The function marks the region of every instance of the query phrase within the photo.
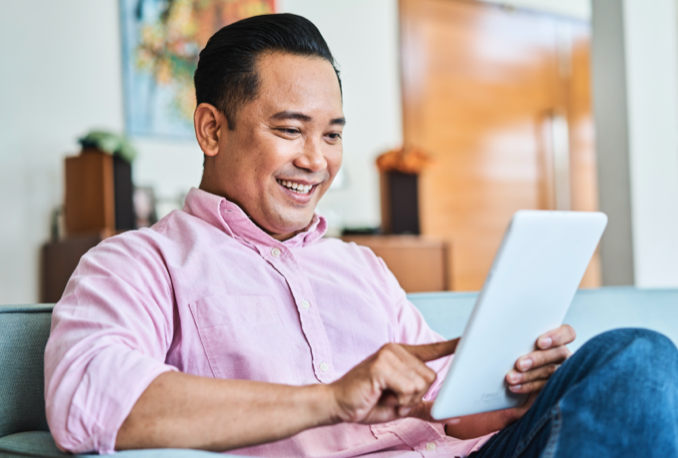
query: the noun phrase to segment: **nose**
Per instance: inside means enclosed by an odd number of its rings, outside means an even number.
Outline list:
[[[303,152],[295,158],[294,165],[299,168],[307,170],[311,172],[316,172],[324,170],[327,166],[327,161],[324,154],[323,154],[321,141],[317,139],[312,139],[310,138],[304,143]]]

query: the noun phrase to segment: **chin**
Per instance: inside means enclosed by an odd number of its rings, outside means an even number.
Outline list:
[[[305,228],[306,229],[311,222],[313,218],[313,212],[310,215],[298,218],[296,218],[293,220],[279,221],[283,224],[278,224],[275,232],[281,234],[302,232]]]

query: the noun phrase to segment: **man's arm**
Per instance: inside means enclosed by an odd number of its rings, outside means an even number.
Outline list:
[[[435,378],[435,373],[423,363],[454,353],[458,340],[455,340],[416,346],[388,344],[332,384],[297,387],[239,380],[217,380],[173,372],[160,375],[147,388],[138,400],[119,431],[116,442],[116,449],[175,447],[221,451],[279,440],[313,427],[347,421],[366,423],[384,422],[407,416],[417,416],[429,419],[429,403],[422,402],[422,398]]]
[[[222,380],[195,376],[177,372],[163,373],[151,383],[136,403],[118,433],[116,444],[116,450],[147,448],[189,448],[219,451],[243,447],[286,438],[306,429],[331,423],[331,407],[327,386],[322,384],[298,387],[241,380]]]

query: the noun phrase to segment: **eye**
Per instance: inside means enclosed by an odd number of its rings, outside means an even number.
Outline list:
[[[297,135],[301,133],[299,129],[291,128],[279,128],[278,131],[284,134],[292,136]]]
[[[342,134],[340,133],[335,132],[333,133],[329,133],[325,135],[330,138],[332,140],[337,140],[342,138]]]

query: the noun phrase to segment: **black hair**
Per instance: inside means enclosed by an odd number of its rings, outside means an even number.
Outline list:
[[[204,49],[200,52],[198,65],[194,75],[197,103],[207,103],[213,105],[225,115],[230,130],[235,129],[236,113],[241,106],[257,97],[259,85],[259,77],[256,69],[257,59],[261,54],[268,52],[280,52],[324,59],[331,63],[336,73],[341,91],[341,82],[336,64],[328,46],[317,27],[306,18],[292,14],[285,13],[255,16],[238,21],[222,28],[211,37]]]

